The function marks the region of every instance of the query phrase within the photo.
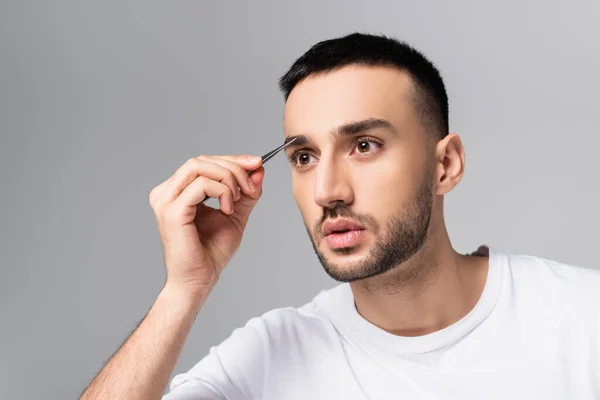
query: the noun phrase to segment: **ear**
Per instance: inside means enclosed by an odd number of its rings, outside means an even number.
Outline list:
[[[436,156],[436,180],[437,186],[436,195],[444,195],[451,191],[460,181],[464,172],[465,160],[464,149],[460,138],[456,133],[451,133],[437,143],[435,152]]]

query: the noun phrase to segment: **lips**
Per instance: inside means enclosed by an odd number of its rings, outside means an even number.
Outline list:
[[[335,221],[327,221],[323,226],[323,232],[326,237],[332,234],[339,234],[348,232],[353,231],[363,231],[366,229],[361,225],[356,223],[350,220],[344,219],[340,219]]]
[[[339,250],[358,249],[364,239],[366,231],[363,226],[347,219],[337,219],[339,220],[326,222],[323,226],[324,241],[332,250],[337,251]]]

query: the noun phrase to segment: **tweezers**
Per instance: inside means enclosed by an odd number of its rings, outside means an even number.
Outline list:
[[[265,164],[266,162],[272,158],[278,153],[296,140],[299,137],[294,137],[288,141],[271,151],[265,154],[261,157],[262,161],[261,166]],[[248,176],[249,175],[250,175],[256,170],[247,171]],[[211,197],[207,197],[200,203],[203,203]]]

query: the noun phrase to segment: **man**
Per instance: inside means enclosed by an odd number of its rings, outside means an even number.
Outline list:
[[[483,247],[474,255],[461,255],[453,249],[444,223],[443,197],[458,184],[464,172],[464,151],[459,136],[448,132],[448,102],[443,82],[436,68],[422,54],[407,45],[387,37],[355,34],[319,43],[301,56],[279,82],[285,96],[284,129],[286,139],[297,138],[285,151],[291,163],[294,195],[319,260],[330,277],[342,283],[299,308],[276,309],[253,319],[218,346],[188,372],[175,376],[164,399],[600,399],[600,272],[542,259],[505,254]],[[264,171],[258,158],[245,156],[202,156],[187,161],[171,178],[151,191],[150,200],[159,226],[168,276],[164,287],[145,319],[92,382],[82,398],[160,399],[196,315],[239,245],[249,216],[260,197]],[[200,204],[206,196],[220,198],[220,211]]]

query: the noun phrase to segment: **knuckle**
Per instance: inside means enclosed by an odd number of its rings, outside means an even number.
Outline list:
[[[152,207],[153,209],[156,205],[156,204],[159,193],[157,187],[150,192],[148,199],[149,203]]]
[[[210,179],[205,176],[200,176],[195,179],[196,183],[200,189],[205,189],[208,184],[210,180]]]
[[[234,171],[227,169],[227,171],[225,175],[225,177],[228,181],[232,182],[236,182],[237,180],[236,175],[234,172]]]
[[[157,198],[155,198],[150,204],[154,212],[158,219],[163,212],[163,210],[168,203],[162,202]]]
[[[161,189],[161,188],[165,186],[165,183],[163,183],[161,184],[156,186],[150,191],[149,196],[151,198],[152,198],[156,197]]]
[[[162,212],[161,216],[161,220],[168,225],[174,224],[178,222],[180,220],[182,213],[180,209],[177,205],[173,203]]]
[[[245,169],[240,165],[236,163],[235,163],[233,167],[236,173],[241,175],[239,176],[242,176],[246,173]]]
[[[200,160],[198,159],[200,158],[190,157],[185,163],[185,165],[192,166],[193,166],[197,165]]]

